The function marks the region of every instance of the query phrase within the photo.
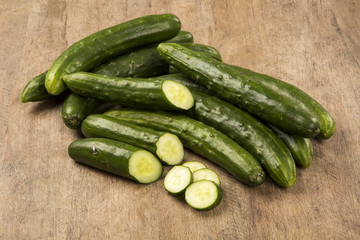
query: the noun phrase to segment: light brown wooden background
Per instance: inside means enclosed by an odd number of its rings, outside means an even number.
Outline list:
[[[360,2],[356,0],[301,1],[289,0],[169,1],[165,0],[117,1],[81,1],[36,0],[30,1],[0,0],[0,77],[1,81],[0,94],[0,239],[360,239],[360,43]],[[47,69],[58,55],[74,42],[96,31],[139,16],[166,12],[175,13],[182,21],[183,29],[192,32],[196,42],[211,45],[219,49],[225,62],[235,64],[274,76],[296,85],[307,92],[327,108],[337,122],[336,134],[328,141],[314,141],[314,159],[310,168],[297,170],[297,183],[289,189],[281,189],[268,179],[262,186],[250,188],[236,181],[219,168],[188,152],[186,159],[200,159],[220,174],[224,196],[222,203],[213,211],[199,212],[192,209],[181,200],[167,194],[163,188],[163,180],[147,186],[139,185],[74,163],[67,155],[67,146],[81,134],[67,128],[61,121],[61,101],[21,104],[20,99],[21,90],[31,78]]]

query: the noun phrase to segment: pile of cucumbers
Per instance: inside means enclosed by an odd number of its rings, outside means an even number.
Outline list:
[[[79,162],[143,183],[151,183],[161,178],[163,171],[163,165],[180,165],[184,157],[183,145],[189,149],[221,167],[241,182],[251,186],[263,184],[266,173],[281,187],[291,187],[296,181],[296,165],[307,168],[312,160],[313,149],[310,138],[328,139],[334,134],[335,128],[334,120],[322,106],[303,91],[292,85],[269,76],[223,62],[220,54],[214,47],[194,43],[192,33],[181,30],[180,20],[172,13],[140,17],[97,32],[73,44],[58,57],[47,71],[32,79],[26,86],[21,95],[22,102],[42,101],[59,95],[66,96],[62,108],[62,119],[68,127],[75,129],[81,128],[83,134],[86,138],[77,140],[70,145],[68,150],[70,157]],[[113,104],[115,108],[104,113],[92,114],[104,103]],[[221,199],[218,190],[216,199]]]

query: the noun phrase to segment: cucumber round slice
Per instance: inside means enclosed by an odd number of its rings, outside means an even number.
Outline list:
[[[149,152],[144,150],[141,150],[134,152],[129,160],[129,174],[135,178],[138,182],[143,183],[150,183],[160,179],[161,175],[162,175],[163,169],[161,164],[155,156]]]
[[[200,169],[206,168],[206,167],[203,163],[196,161],[188,161],[184,163],[181,165],[188,167],[191,171],[192,173]]]
[[[170,193],[174,195],[179,195],[185,192],[186,188],[192,183],[192,174],[189,168],[184,166],[174,166],[168,173],[165,178],[164,181],[164,186],[166,190]]]
[[[190,91],[187,87],[180,83],[170,80],[165,80],[162,85],[162,89],[168,101],[175,106],[181,109],[187,110],[191,108],[194,104],[194,99]]]
[[[159,156],[162,161],[169,165],[177,165],[181,163],[184,157],[184,149],[182,144],[178,137],[175,135],[170,133],[166,133],[160,137],[156,143],[156,152],[157,156]]]
[[[219,186],[221,185],[220,179],[216,172],[210,169],[204,168],[202,169],[200,169],[193,172],[193,181],[196,182],[202,180],[207,180],[212,181]]]
[[[188,204],[192,207],[199,210],[208,210],[212,209],[218,205],[221,201],[222,197],[222,195],[220,187],[213,182],[208,180],[202,180],[193,183],[186,189],[185,194],[185,199]]]

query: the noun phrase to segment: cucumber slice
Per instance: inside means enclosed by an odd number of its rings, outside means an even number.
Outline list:
[[[168,173],[165,178],[164,181],[164,186],[166,190],[170,193],[174,195],[179,195],[185,192],[186,188],[192,183],[192,174],[189,168],[184,166],[174,166]]]
[[[176,135],[170,133],[166,133],[160,137],[156,143],[156,152],[157,156],[159,156],[162,161],[169,165],[176,165],[181,163],[183,159],[184,155],[184,151],[182,143]]]
[[[200,169],[206,168],[206,167],[203,163],[196,161],[188,161],[183,164],[181,165],[188,167],[191,171],[192,173]]]
[[[181,109],[187,110],[191,108],[194,104],[194,99],[189,89],[185,86],[180,83],[173,81],[169,80],[165,80],[162,85],[162,89],[168,101],[175,106]]]
[[[212,209],[218,205],[221,201],[222,197],[222,195],[220,187],[215,184],[214,182],[207,180],[203,180],[193,183],[186,189],[185,194],[185,199],[188,204],[192,207],[199,210],[208,210]]]
[[[155,181],[161,177],[162,171],[162,166],[161,164],[154,155],[147,151],[143,150],[140,150],[133,153],[129,161],[129,174],[133,176],[138,182],[143,183],[150,183]]]
[[[200,181],[201,180],[207,180],[212,181],[218,185],[219,187],[221,183],[220,180],[220,179],[216,172],[210,169],[205,168],[201,169],[200,169],[193,172],[193,181],[196,182]]]

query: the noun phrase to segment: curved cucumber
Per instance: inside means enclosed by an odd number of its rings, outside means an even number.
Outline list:
[[[96,100],[96,99],[79,96],[73,93],[70,93],[64,101],[62,107],[62,118],[65,124],[70,128],[75,129],[80,128],[82,121],[98,107],[101,103],[100,101]]]
[[[264,81],[256,75],[242,73],[235,70],[230,66],[205,55],[193,51],[174,43],[163,43],[158,46],[159,53],[170,63],[187,75],[194,79],[194,81],[206,87],[223,98],[231,102],[244,109],[255,116],[274,125],[283,130],[292,134],[305,137],[314,137],[320,132],[319,123],[317,119],[307,106],[309,103],[305,98],[295,102],[293,98],[288,98],[278,93],[273,89],[261,83]]]
[[[195,100],[194,107],[187,112],[188,115],[220,131],[225,134],[236,142],[259,160],[264,169],[277,184],[284,187],[288,187],[294,184],[296,180],[296,168],[294,160],[289,150],[282,140],[270,129],[264,124],[246,112],[235,106],[214,96],[196,90],[203,90],[193,83],[191,79],[187,78],[180,74],[171,74],[158,77],[156,79],[169,79],[180,82],[191,90]]]
[[[221,201],[222,199],[222,195],[221,188],[213,182],[208,180],[202,180],[193,183],[186,189],[185,194],[185,199],[188,204],[192,207],[198,210],[210,210],[217,206]]]
[[[335,121],[327,111],[315,100],[303,91],[295,86],[290,84],[274,78],[267,75],[254,72],[248,69],[242,68],[237,66],[229,65],[231,67],[235,70],[247,76],[253,76],[257,78],[261,82],[261,86],[272,89],[285,98],[291,99],[295,102],[301,103],[298,106],[306,109],[312,113],[318,121],[320,125],[320,131],[317,137],[324,139],[328,139],[334,134],[335,130]]]
[[[157,50],[157,46],[150,46],[148,47],[140,48],[128,53],[121,55],[118,57],[111,59],[105,63],[93,69],[92,72],[98,74],[119,77],[123,77],[144,78],[151,77],[168,73],[169,64],[161,57]],[[165,42],[174,42],[178,43],[189,42],[193,42],[193,37],[191,33],[184,31],[180,31],[178,35],[171,39]]]
[[[48,93],[45,87],[45,79],[47,71],[37,76],[28,82],[24,89],[23,90],[21,96],[21,100],[23,103],[41,101],[47,99],[52,96],[52,95]]]
[[[122,121],[112,117],[100,114],[95,114],[87,117],[81,124],[81,130],[85,137],[96,137],[107,138],[120,141],[149,151],[155,154],[165,163],[169,165],[176,165],[182,162],[184,155],[184,151],[183,146],[177,136],[170,133],[163,132],[140,126],[127,122]]]
[[[291,153],[296,163],[300,166],[305,168],[310,166],[312,159],[313,151],[313,147],[310,139],[290,135],[273,126],[269,126],[283,141],[287,146]]]
[[[158,159],[148,151],[120,142],[108,139],[96,138],[89,138],[77,140],[70,144],[68,151],[69,156],[76,161],[117,175],[142,183],[150,183],[156,181],[161,177],[163,170],[162,166]]]
[[[170,132],[178,136],[184,145],[193,151],[215,163],[227,171],[238,180],[252,186],[262,184],[265,178],[265,174],[257,160],[249,153],[235,142],[220,132],[209,126],[203,123],[182,115],[174,114],[166,112],[142,111],[138,110],[120,110],[107,111],[105,114],[117,118],[121,120],[130,122],[147,127]]]
[[[169,39],[177,35],[180,30],[181,26],[180,20],[174,15],[170,14],[164,14],[160,15],[151,15],[137,18],[97,32],[75,43],[62,53],[54,62],[46,74],[45,86],[48,92],[53,95],[58,95],[67,88],[62,80],[62,76],[66,74],[82,71],[87,71],[104,62],[110,59],[135,48],[146,45],[161,42]]]
[[[71,74],[64,75],[63,78],[69,88],[75,93],[79,95],[95,98],[109,103],[132,107],[162,110],[186,110],[192,107],[194,101],[191,92],[183,85],[177,82],[169,80],[139,79],[121,78],[100,75],[92,73],[79,72]]]

